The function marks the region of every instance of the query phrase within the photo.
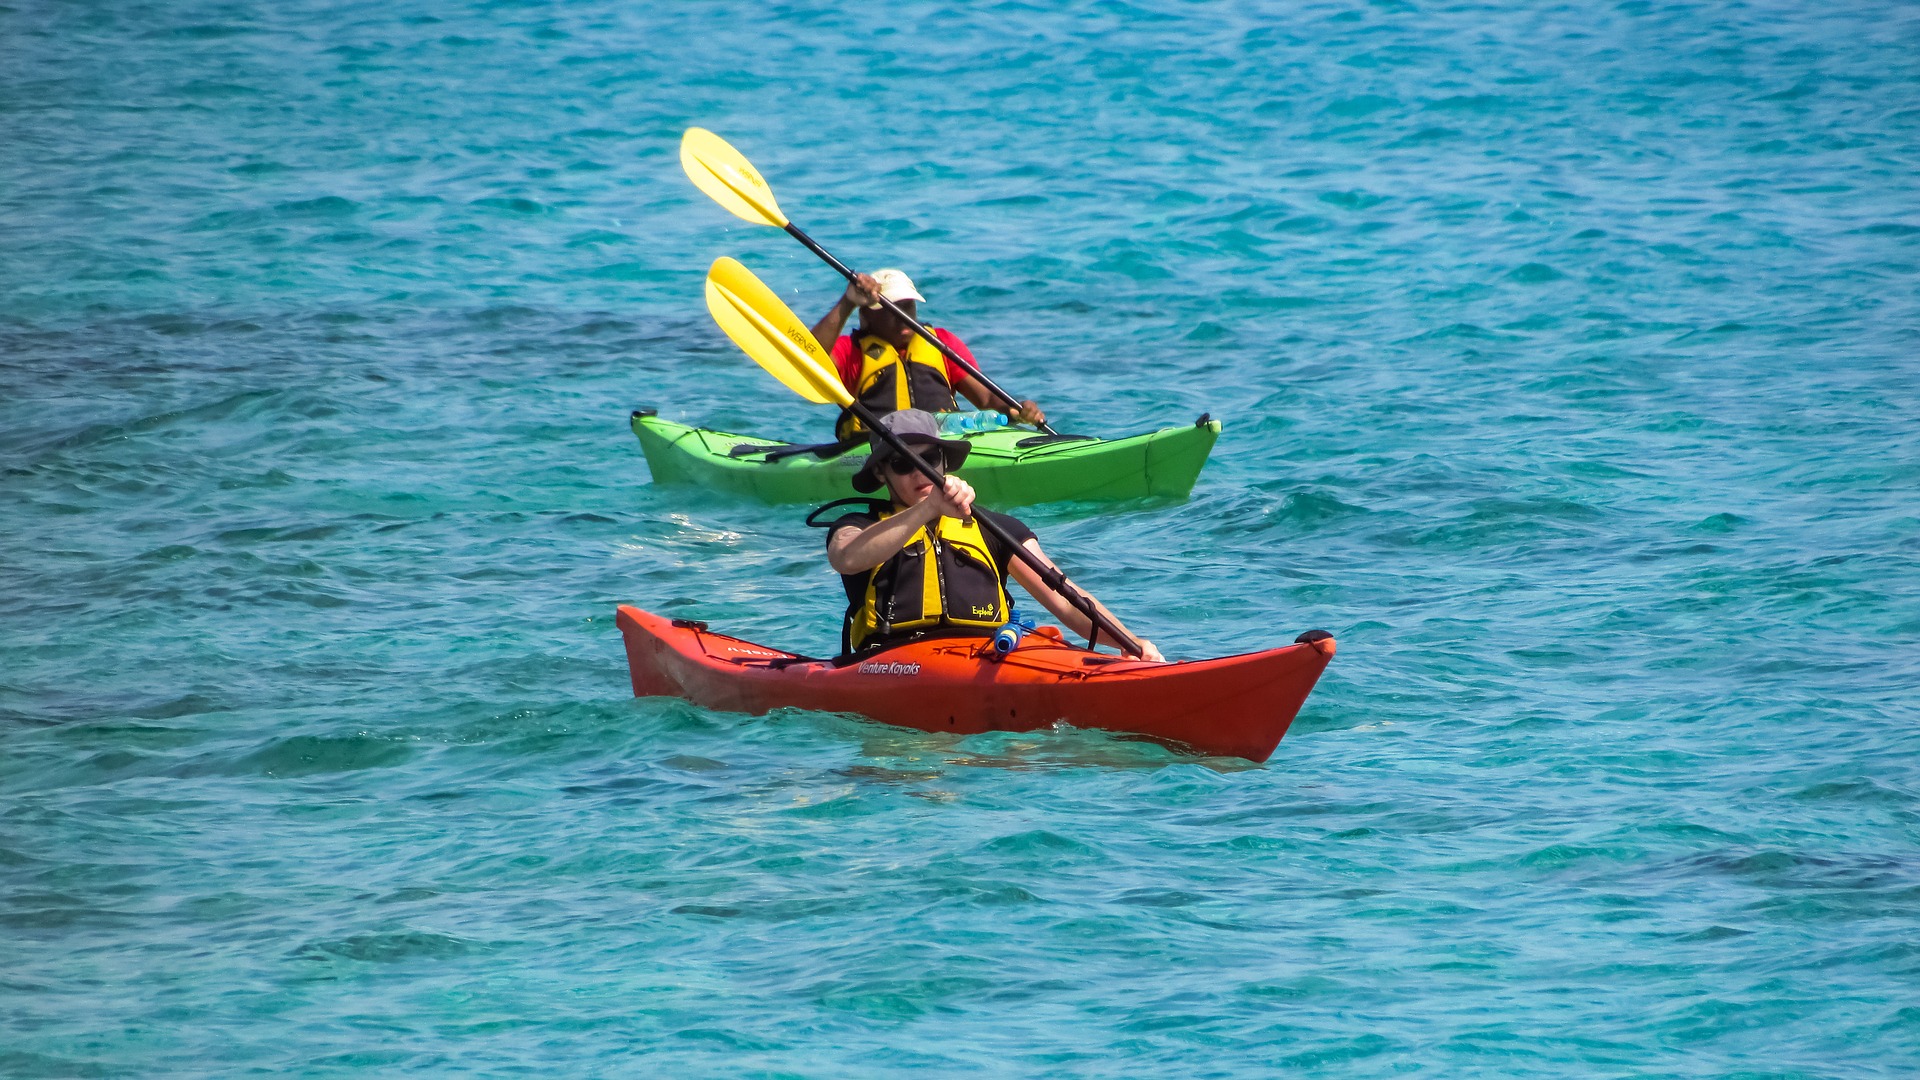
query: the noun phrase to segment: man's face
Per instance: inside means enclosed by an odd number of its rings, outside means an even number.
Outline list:
[[[887,307],[868,309],[862,317],[868,330],[897,347],[903,350],[913,335],[911,325],[897,316]],[[910,299],[895,302],[909,316],[917,320],[917,303]]]

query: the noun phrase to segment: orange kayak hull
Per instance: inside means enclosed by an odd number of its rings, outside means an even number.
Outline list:
[[[1044,632],[1027,635],[1005,659],[995,660],[985,638],[925,638],[843,664],[811,659],[712,632],[700,623],[671,619],[623,605],[618,610],[635,696],[677,696],[707,707],[759,715],[780,707],[854,713],[888,724],[958,734],[1041,729],[1057,722],[1142,736],[1202,753],[1264,761],[1271,756],[1334,653],[1332,638],[1219,659],[1163,663],[1127,660],[1065,644]]]

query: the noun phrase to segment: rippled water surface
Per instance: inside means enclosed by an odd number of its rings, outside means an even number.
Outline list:
[[[1920,16],[1906,4],[1019,3],[826,5],[4,1],[0,19],[0,871],[0,1073],[24,1076],[465,1073],[513,1075],[1903,1076],[1920,1069],[1920,63]],[[725,133],[768,174],[793,218],[855,265],[902,264],[993,372],[1071,429],[1115,435],[1212,412],[1227,428],[1190,501],[1026,510],[1057,559],[1171,655],[1217,655],[1333,629],[1341,652],[1275,757],[1261,767],[1073,730],[955,740],[806,712],[757,719],[631,696],[612,609],[629,601],[801,651],[832,649],[840,594],[797,513],[650,485],[628,410],[799,439],[825,433],[831,416],[788,395],[721,340],[700,306],[701,273],[717,254],[739,256],[812,317],[838,279],[787,237],[731,219],[685,183],[676,139],[693,122]]]

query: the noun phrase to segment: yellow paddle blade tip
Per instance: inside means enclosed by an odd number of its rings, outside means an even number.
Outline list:
[[[681,162],[688,177],[700,190],[736,216],[756,224],[784,227],[789,220],[780,210],[769,185],[751,163],[723,138],[704,128],[692,127],[684,133],[681,146]]]
[[[705,293],[709,311],[722,330],[747,355],[795,393],[815,403],[845,405],[853,400],[830,360],[810,330],[764,283],[737,261],[724,256],[713,263],[707,277]]]

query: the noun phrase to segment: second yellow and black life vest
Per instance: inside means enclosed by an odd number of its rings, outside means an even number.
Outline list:
[[[978,630],[986,634],[1006,623],[1011,605],[1005,587],[1004,570],[994,558],[980,524],[941,516],[934,525],[917,530],[899,553],[866,574],[865,589],[858,588],[858,575],[848,575],[849,605],[843,630],[843,650],[850,653],[870,645],[883,644],[942,629]],[[882,520],[896,512],[890,509],[879,514]]]
[[[945,357],[937,347],[916,334],[911,340],[904,359],[890,343],[875,335],[856,336],[853,342],[861,364],[853,388],[854,396],[877,416],[909,408],[933,412],[951,412],[955,406],[953,388],[948,381]],[[836,437],[845,440],[862,434],[865,427],[849,409],[842,414],[836,426]]]

